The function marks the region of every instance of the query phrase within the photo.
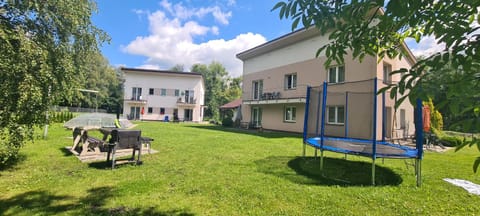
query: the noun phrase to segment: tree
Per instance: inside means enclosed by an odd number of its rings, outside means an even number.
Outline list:
[[[33,128],[46,122],[45,114],[50,105],[66,94],[70,94],[70,86],[77,85],[75,77],[82,71],[81,60],[89,53],[98,51],[98,45],[108,39],[107,35],[92,24],[90,18],[91,14],[97,10],[93,1],[14,0],[0,1],[0,71],[1,75],[0,84],[0,91],[2,95],[0,99],[0,164],[15,158],[18,154],[18,150],[26,140],[33,138]]]
[[[180,72],[184,72],[184,65],[182,64],[177,64],[168,70],[171,70],[169,71]]]
[[[205,105],[208,107],[205,111],[205,116],[209,117],[217,123],[220,119],[219,107],[224,104],[238,98],[240,98],[241,94],[241,77],[237,78],[230,78],[224,66],[220,63],[214,61],[208,65],[200,64],[196,64],[192,66],[191,71],[201,73],[203,76],[205,84]]]
[[[411,68],[403,68],[391,73],[405,73],[400,82],[389,86],[383,90],[391,89],[393,95],[398,92],[404,96],[398,100],[398,104],[407,98],[413,99],[419,97],[426,100],[429,93],[422,88],[429,81],[425,77],[432,72],[444,70],[448,66],[461,70],[454,75],[458,78],[444,83],[447,92],[445,100],[450,109],[475,117],[473,121],[460,120],[457,124],[464,130],[474,127],[480,128],[480,94],[478,90],[480,79],[480,1],[476,0],[388,0],[290,0],[277,3],[272,10],[279,10],[280,18],[292,18],[292,29],[296,29],[300,21],[305,28],[314,26],[320,30],[322,34],[328,34],[330,42],[318,49],[317,56],[324,52],[327,57],[326,66],[334,61],[342,63],[347,52],[351,52],[354,59],[362,60],[366,55],[375,56],[381,59],[386,56],[393,58],[405,56],[407,51],[401,48],[407,39],[412,39],[419,42],[422,37],[432,37],[436,41],[444,45],[444,49],[416,62]],[[464,97],[465,90],[472,87],[477,90],[470,93],[473,97]],[[480,150],[480,140],[475,140],[468,145],[477,145]],[[475,163],[477,167],[480,162],[479,156]],[[447,80],[450,76],[441,76]]]
[[[116,110],[121,101],[123,93],[121,84],[123,83],[121,72],[110,65],[107,59],[99,53],[94,52],[89,54],[82,59],[83,63],[81,64],[83,68],[77,76],[75,76],[77,85],[70,86],[70,90],[72,94],[65,95],[61,100],[60,105],[69,106],[75,106],[91,108],[97,107],[112,112]],[[98,93],[91,93],[82,91],[79,89],[85,89],[98,91]]]

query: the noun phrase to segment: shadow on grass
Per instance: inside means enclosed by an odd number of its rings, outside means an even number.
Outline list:
[[[0,200],[0,215],[14,215],[23,214],[34,215],[38,214],[45,215],[54,215],[69,212],[66,214],[79,215],[156,215],[160,216],[167,215],[194,215],[183,210],[157,211],[154,207],[144,208],[132,208],[121,206],[110,208],[105,207],[107,200],[115,195],[111,187],[99,187],[88,190],[86,196],[79,199],[71,196],[61,196],[53,195],[46,191],[32,191],[17,195],[11,198],[3,200]]]
[[[343,186],[371,186],[371,163],[356,161],[352,161],[341,159],[324,157],[324,170],[322,174],[320,171],[320,159],[312,157],[304,157],[271,156],[261,160],[256,161],[257,166],[259,171],[268,174],[284,178],[298,184],[317,185],[321,185],[330,186],[334,185]],[[397,185],[401,184],[403,180],[398,174],[387,168],[376,165],[376,174],[375,178],[376,186]]]
[[[17,156],[17,157],[9,159],[9,160],[2,164],[0,164],[0,177],[1,175],[1,171],[5,171],[15,169],[16,166],[26,160],[27,156],[23,154],[19,153]]]
[[[289,132],[273,131],[268,130],[260,131],[256,129],[255,130],[249,129],[237,128],[231,127],[227,127],[216,125],[188,125],[187,127],[195,128],[212,130],[216,131],[227,132],[243,134],[250,135],[258,136],[266,138],[286,138],[284,137],[300,138],[303,136],[302,135],[298,133]]]

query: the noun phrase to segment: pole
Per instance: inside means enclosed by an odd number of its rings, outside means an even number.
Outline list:
[[[375,185],[375,161],[376,157],[377,133],[377,78],[374,79],[373,92],[373,120],[372,142],[372,185]]]
[[[303,139],[303,157],[305,157],[306,153],[306,144],[308,128],[309,109],[310,99],[310,93],[311,87],[309,86],[307,86],[306,100],[305,107],[304,122]]]

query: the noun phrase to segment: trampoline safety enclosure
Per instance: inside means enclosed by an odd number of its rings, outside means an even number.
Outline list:
[[[372,185],[375,185],[375,159],[380,158],[415,159],[415,170],[417,186],[421,186],[421,162],[423,155],[423,131],[422,121],[415,121],[415,133],[416,141],[415,148],[396,144],[386,141],[385,134],[386,127],[385,120],[385,93],[378,94],[378,84],[379,80],[375,78],[370,80],[351,82],[333,85],[325,82],[321,86],[313,87],[307,87],[304,125],[303,136],[303,157],[305,154],[307,145],[313,147],[316,151],[320,149],[320,169],[323,169],[323,151],[328,151],[370,157],[372,160]],[[416,119],[422,119],[422,101],[417,99],[414,114]],[[383,115],[381,119],[381,126],[377,121],[379,115]],[[377,134],[377,130],[381,128],[381,134]],[[341,115],[336,115],[340,112],[344,113]]]

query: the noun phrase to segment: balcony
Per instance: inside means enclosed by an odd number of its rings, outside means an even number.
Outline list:
[[[244,97],[243,104],[278,104],[301,103],[305,103],[306,99],[305,90],[295,89],[297,90],[293,90],[269,91],[264,91],[259,94],[252,94],[252,92],[244,92]]]
[[[141,95],[140,97],[136,97],[126,98],[124,100],[125,103],[136,105],[145,105],[147,102],[147,100],[143,100]]]
[[[196,103],[196,99],[193,97],[179,97],[177,100],[177,106],[182,107],[195,107]]]

